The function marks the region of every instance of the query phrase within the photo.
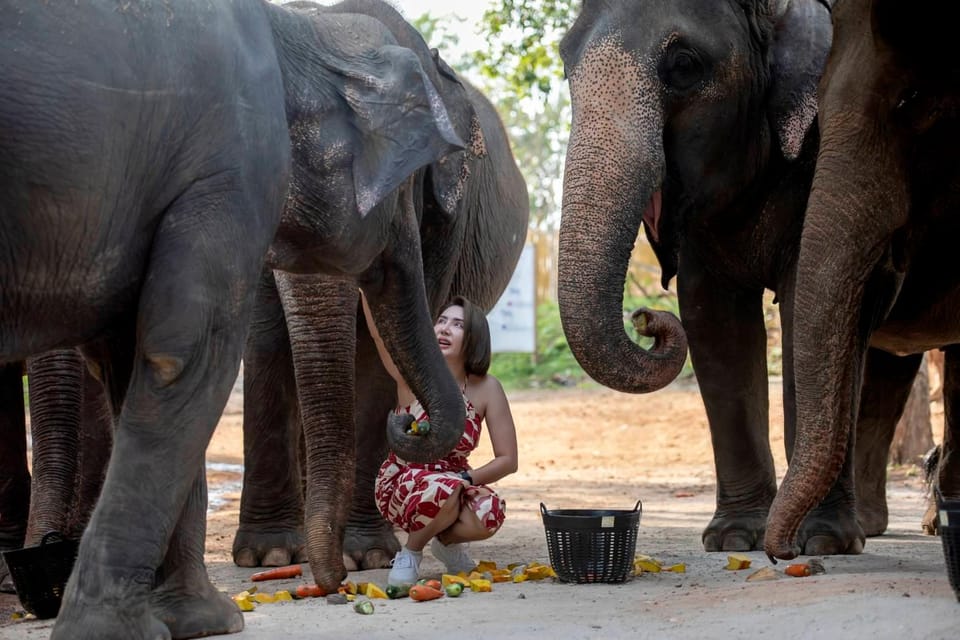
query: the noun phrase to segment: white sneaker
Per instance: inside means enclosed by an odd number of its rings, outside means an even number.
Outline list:
[[[436,537],[431,542],[431,551],[435,558],[442,562],[445,565],[447,573],[456,575],[461,572],[469,574],[477,565],[468,555],[465,544],[457,543],[446,545],[442,544]]]
[[[419,578],[419,565],[422,558],[422,552],[414,552],[402,547],[393,560],[392,567],[388,575],[387,584],[395,586],[410,585],[416,583]]]

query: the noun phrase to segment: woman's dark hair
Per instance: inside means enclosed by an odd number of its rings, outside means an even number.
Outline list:
[[[454,296],[441,308],[445,310],[452,306],[461,306],[464,312],[463,349],[466,374],[482,376],[486,374],[490,366],[491,356],[491,341],[489,328],[486,316],[481,308],[471,302],[463,296]]]

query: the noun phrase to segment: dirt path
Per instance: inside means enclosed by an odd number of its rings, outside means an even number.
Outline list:
[[[320,600],[264,605],[246,616],[247,629],[237,639],[354,637],[390,639],[436,637],[438,626],[456,634],[497,638],[529,638],[548,633],[558,638],[632,638],[654,634],[673,638],[830,637],[865,638],[954,638],[960,625],[960,606],[947,580],[940,540],[919,534],[919,522],[924,506],[924,489],[914,469],[892,469],[890,482],[891,526],[887,535],[869,540],[862,556],[825,558],[826,575],[802,579],[784,578],[771,582],[744,582],[748,572],[725,571],[726,554],[704,554],[698,537],[712,514],[715,486],[709,431],[698,393],[689,386],[678,385],[647,396],[632,396],[601,389],[510,393],[520,441],[520,471],[497,485],[509,504],[506,525],[492,540],[472,545],[473,556],[499,563],[549,561],[539,503],[551,508],[632,508],[639,498],[644,502],[636,550],[670,563],[686,562],[685,574],[648,574],[619,585],[573,585],[551,581],[494,585],[493,592],[431,602],[377,601],[376,615],[359,617],[350,607],[333,607]],[[217,466],[210,474],[211,494],[219,501],[209,519],[207,561],[215,583],[230,594],[246,588],[251,570],[233,567],[229,551],[237,521],[241,456],[240,415],[234,412],[223,417],[207,456]],[[10,622],[8,614],[1,614],[0,638],[47,638],[50,621]],[[778,471],[784,472],[779,386],[771,385],[771,440]],[[351,573],[350,580],[385,583],[386,570]],[[439,573],[440,566],[427,552],[423,569]],[[750,553],[755,569],[769,564],[762,553]],[[942,425],[942,408],[934,404],[934,425]],[[293,587],[302,580],[271,584],[270,589]],[[490,451],[482,447],[475,455],[482,461]]]

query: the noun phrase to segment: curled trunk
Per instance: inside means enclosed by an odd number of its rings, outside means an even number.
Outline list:
[[[663,125],[661,109],[655,96],[659,95],[635,60],[615,45],[604,44],[587,53],[570,78],[573,107],[572,129],[565,167],[558,267],[558,300],[564,332],[574,356],[588,374],[603,385],[621,391],[639,393],[655,391],[669,384],[681,371],[686,359],[687,340],[677,317],[665,312],[648,312],[641,331],[657,339],[649,352],[633,342],[624,330],[623,290],[631,252],[648,205],[655,209],[652,219],[659,217],[659,192],[664,174]],[[605,77],[607,92],[598,92],[591,78]],[[621,75],[610,78],[611,68]]]

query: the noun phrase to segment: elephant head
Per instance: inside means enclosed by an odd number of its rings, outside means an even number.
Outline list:
[[[737,220],[717,220],[713,214],[730,209],[739,198],[749,197],[752,181],[775,154],[777,143],[783,158],[794,158],[815,115],[815,88],[830,41],[829,13],[817,0],[775,0],[702,2],[698,0],[585,1],[575,23],[560,45],[571,92],[573,119],[565,170],[559,256],[559,304],[565,333],[575,356],[589,374],[607,386],[634,393],[662,388],[678,374],[685,358],[686,340],[677,318],[664,312],[648,312],[640,327],[658,339],[649,353],[632,342],[623,329],[622,296],[627,264],[641,224],[661,263],[664,286],[677,272],[679,251],[690,228],[737,224]],[[729,162],[731,145],[746,162]],[[726,137],[703,133],[725,130]],[[755,136],[757,128],[769,134]]]
[[[928,261],[922,256],[952,250],[958,227],[956,220],[959,174],[955,157],[960,138],[960,93],[957,82],[960,66],[952,49],[953,9],[938,3],[891,0],[849,0],[838,4],[833,16],[835,40],[819,89],[820,150],[805,218],[797,269],[794,334],[797,399],[797,438],[790,465],[768,516],[765,550],[771,558],[791,559],[797,554],[796,533],[806,514],[825,496],[839,473],[853,441],[853,428],[858,416],[868,345],[899,355],[919,352],[957,341],[956,307],[944,304],[934,288],[946,288],[956,301],[956,277],[940,262],[924,276],[914,276]],[[931,308],[935,331],[902,320],[919,317]],[[931,251],[931,238],[942,247]],[[922,296],[911,285],[920,282]]]
[[[458,442],[464,423],[463,402],[436,342],[425,292],[417,214],[407,201],[412,197],[408,187],[401,196],[400,187],[416,170],[464,147],[442,100],[415,53],[399,45],[382,23],[361,14],[315,14],[294,22],[326,52],[321,69],[309,77],[297,72],[295,63],[288,66],[284,75],[293,158],[290,192],[278,232],[271,247],[269,263],[274,269],[297,273],[315,273],[354,278],[365,291],[376,321],[399,369],[431,415],[433,428],[429,435],[397,443],[397,453],[409,460],[431,460],[442,456]],[[340,100],[319,99],[324,95],[340,96]]]

